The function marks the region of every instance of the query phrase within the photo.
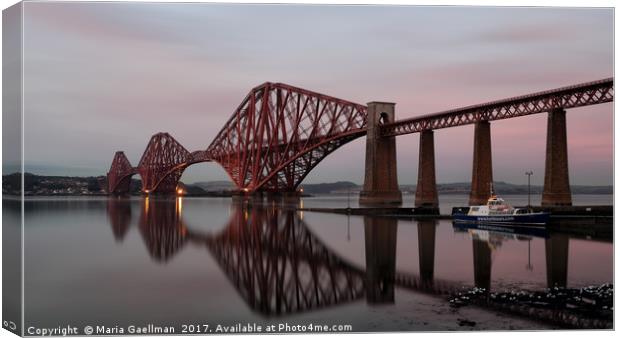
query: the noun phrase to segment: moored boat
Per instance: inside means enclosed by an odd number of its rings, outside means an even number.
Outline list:
[[[453,222],[480,223],[489,223],[502,225],[504,224],[509,225],[514,224],[532,226],[544,226],[548,222],[550,214],[547,212],[535,212],[526,208],[514,208],[491,191],[491,195],[486,205],[471,206],[463,209],[455,208],[452,214]]]

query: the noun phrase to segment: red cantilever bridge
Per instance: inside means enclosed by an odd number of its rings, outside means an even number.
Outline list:
[[[401,199],[396,180],[395,136],[420,132],[420,165],[416,206],[437,206],[435,175],[433,130],[470,124],[475,124],[471,203],[486,198],[492,177],[490,130],[491,121],[549,112],[544,202],[551,204],[570,204],[570,189],[568,185],[568,161],[566,155],[566,128],[565,109],[605,103],[613,101],[613,78],[600,80],[412,118],[395,121],[393,103],[371,102],[367,106],[284,84],[267,82],[251,90],[206,150],[189,151],[166,132],[153,135],[137,166],[132,166],[122,151],[116,152],[108,175],[108,191],[112,194],[121,194],[129,191],[130,178],[136,173],[142,177],[142,188],[145,193],[174,193],[183,171],[192,164],[211,161],[219,163],[226,171],[240,192],[293,192],[313,168],[324,158],[343,145],[367,134],[365,183],[360,202],[399,203]]]

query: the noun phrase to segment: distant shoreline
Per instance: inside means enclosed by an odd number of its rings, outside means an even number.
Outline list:
[[[82,195],[78,194],[58,194],[44,195],[40,194],[38,195],[24,195],[24,199],[34,199],[40,197],[68,197],[101,198],[116,197],[108,194],[86,194]],[[158,197],[165,198],[173,196],[175,197],[192,198],[232,198],[232,195],[228,195],[204,194],[199,195],[151,195],[151,197],[158,198]],[[347,196],[347,193],[322,193],[318,194],[305,194],[301,196],[304,198],[317,198],[329,196]],[[609,196],[614,194],[598,193],[573,193],[572,196]],[[21,195],[3,193],[3,199],[17,200],[21,200]],[[439,196],[468,196],[468,193],[440,193]],[[138,194],[132,194],[128,195],[122,195],[118,197],[130,198],[139,197],[143,197],[146,195]],[[528,194],[502,194],[502,196],[525,196]],[[406,193],[405,196],[413,196],[413,193]],[[357,192],[351,194],[352,197],[358,195]]]
[[[46,176],[24,173],[24,187],[26,196],[107,196],[107,180],[106,176],[88,177]],[[228,181],[210,181],[188,184],[181,182],[179,184],[185,192],[184,197],[230,197],[235,189],[234,184]],[[340,181],[328,183],[301,184],[299,188],[304,194],[315,195],[327,194],[340,195],[357,194],[363,187],[350,181]],[[516,184],[497,181],[493,183],[495,191],[501,195],[528,195],[528,189],[531,195],[542,195],[543,186],[533,185],[529,187],[525,184]],[[573,195],[613,195],[613,185],[598,186],[582,185],[571,185],[571,191]],[[456,183],[437,183],[437,190],[439,195],[455,195],[470,194],[470,182],[458,182]],[[12,195],[17,196],[21,195],[21,176],[18,172],[3,176],[3,195]],[[129,194],[137,196],[141,195],[141,180],[132,178],[129,189]],[[405,194],[415,194],[416,185],[400,184],[400,190]]]

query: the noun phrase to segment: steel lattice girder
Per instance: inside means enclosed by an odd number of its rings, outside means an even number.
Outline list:
[[[135,168],[132,167],[129,161],[125,155],[123,151],[117,151],[113,159],[109,172],[107,173],[108,193],[125,193],[129,191],[130,178],[137,172]]]
[[[138,170],[142,179],[142,187],[145,192],[162,192],[166,193],[175,192],[177,187],[178,182],[185,168],[193,162],[190,162],[191,156],[190,152],[171,136],[167,133],[160,133],[153,135],[138,165]]]
[[[403,120],[384,125],[381,129],[381,136],[395,136],[424,131],[470,124],[480,121],[490,121],[517,117],[546,112],[559,108],[566,109],[603,103],[613,101],[614,94],[613,89],[613,78],[600,80],[531,94],[447,111]]]
[[[365,106],[283,84],[267,82],[253,89],[242,102],[208,148],[191,153],[167,133],[160,133],[153,136],[137,168],[132,168],[122,152],[116,154],[108,176],[109,193],[114,193],[125,188],[118,184],[138,171],[142,177],[144,192],[173,192],[185,168],[194,163],[214,160],[222,166],[239,189],[251,192],[256,190],[279,191],[293,191],[321,160],[342,145],[366,134],[367,114]],[[598,104],[613,101],[613,78],[601,80],[492,102],[399,121],[381,126],[381,136],[392,136],[495,120],[546,112],[556,108],[570,108]]]
[[[334,147],[324,146],[331,143],[339,146],[355,138],[365,134],[366,122],[366,107],[358,104],[283,84],[266,83],[253,89],[243,101],[206,151],[211,158],[223,166],[238,188],[250,191],[261,189],[269,190],[288,191],[294,190],[313,167],[332,151]],[[332,150],[325,151],[325,147]]]

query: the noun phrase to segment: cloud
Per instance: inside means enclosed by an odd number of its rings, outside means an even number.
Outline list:
[[[137,163],[151,134],[167,130],[187,148],[195,151],[206,147],[251,88],[265,81],[283,82],[360,103],[376,100],[396,101],[398,119],[611,76],[613,68],[612,34],[613,10],[528,9],[463,7],[226,5],[214,4],[113,3],[56,3],[26,2],[25,74],[27,158],[48,166],[64,164],[106,170],[115,150],[125,150],[133,164]],[[445,181],[468,179],[471,147],[471,130],[465,127],[438,132],[438,177]],[[351,156],[329,156],[307,180],[322,181],[350,179],[362,181],[364,141],[357,141],[342,150]],[[576,117],[577,124],[590,127],[572,140],[602,155],[613,142],[605,137],[589,145],[595,134],[611,122],[611,114],[604,113],[586,123],[583,116]],[[399,138],[399,169],[404,181],[414,182],[417,169],[417,136]],[[528,130],[528,122],[497,123],[498,147],[509,147],[510,136],[544,143],[544,132]],[[190,180],[228,179],[223,174],[209,171],[186,177]],[[523,161],[530,161],[523,150],[515,150]],[[507,169],[507,163],[497,162],[499,170]],[[610,177],[591,177],[592,182]],[[603,161],[610,169],[612,160]]]

